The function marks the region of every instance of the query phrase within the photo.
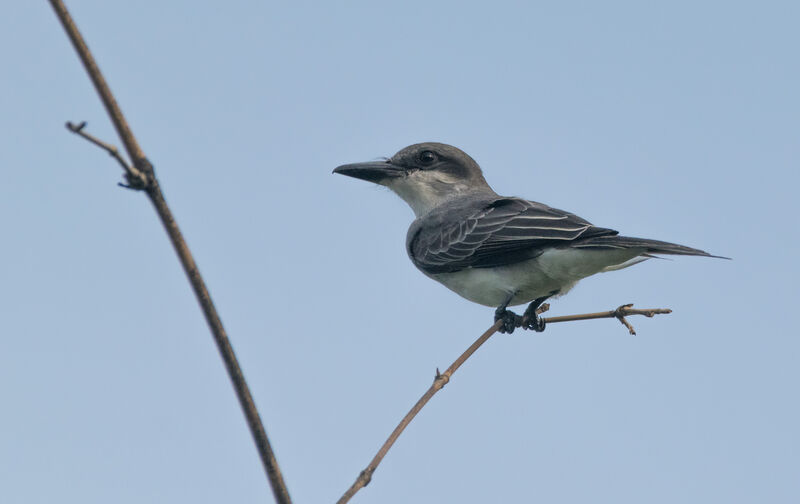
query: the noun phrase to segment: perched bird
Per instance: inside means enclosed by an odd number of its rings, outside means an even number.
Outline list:
[[[416,216],[407,233],[406,247],[409,257],[419,270],[470,301],[496,308],[495,321],[502,320],[501,332],[511,333],[516,327],[544,331],[544,321],[536,315],[536,309],[549,297],[564,294],[581,279],[597,273],[621,269],[661,254],[715,257],[701,250],[661,241],[621,236],[614,230],[595,226],[574,214],[521,198],[498,196],[487,183],[478,164],[460,149],[446,144],[429,142],[409,145],[387,160],[341,165],[334,172],[386,186],[408,203]],[[530,303],[522,317],[510,311],[506,307]]]

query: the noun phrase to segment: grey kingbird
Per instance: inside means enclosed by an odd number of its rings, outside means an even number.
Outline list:
[[[487,183],[478,164],[467,154],[454,146],[430,142],[408,146],[387,160],[348,164],[337,167],[334,172],[386,186],[408,203],[416,216],[407,233],[406,249],[414,265],[426,275],[471,301],[496,308],[495,319],[504,321],[499,331],[511,333],[517,326],[542,332],[545,324],[535,311],[548,297],[565,294],[581,279],[597,273],[621,269],[661,254],[717,257],[700,250],[667,242],[621,236],[615,230],[598,227],[571,213],[521,198],[498,196]],[[523,318],[510,311],[506,307],[529,302]]]

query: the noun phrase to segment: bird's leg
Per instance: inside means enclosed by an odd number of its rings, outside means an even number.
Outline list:
[[[545,328],[545,324],[544,319],[538,317],[536,312],[543,302],[553,294],[551,294],[536,299],[531,302],[525,311],[520,325],[525,329],[531,329],[537,332],[542,332]]]
[[[498,332],[510,334],[515,330],[515,328],[520,326],[522,322],[522,317],[511,311],[507,310],[507,306],[513,297],[513,293],[501,306],[496,309],[494,318],[495,322],[502,319],[503,323]]]

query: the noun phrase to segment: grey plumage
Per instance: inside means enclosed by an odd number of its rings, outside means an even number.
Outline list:
[[[660,254],[717,257],[698,249],[661,241],[621,236],[615,230],[596,226],[574,214],[521,198],[499,196],[487,184],[477,163],[459,149],[445,144],[423,143],[404,148],[388,160],[339,166],[334,172],[386,185],[409,203],[417,217],[408,230],[407,251],[412,261],[422,272],[468,299],[486,305],[498,307],[497,317],[509,320],[504,329],[511,333],[516,316],[506,311],[505,306],[531,302],[537,305],[546,297],[564,293],[582,278],[600,272],[623,268]],[[542,329],[542,324],[526,328]]]
[[[469,267],[478,268],[502,266],[533,258],[541,254],[546,247],[571,244],[579,240],[617,233],[612,230],[593,226],[588,222],[572,214],[537,203],[515,198],[500,198],[489,196],[482,200],[455,201],[435,209],[424,219],[417,219],[410,228],[407,242],[409,254],[415,265],[427,273],[455,272]]]
[[[613,248],[619,249],[638,248],[649,254],[693,255],[715,257],[701,250],[662,241],[620,236],[616,230],[598,227],[573,214],[538,203],[516,198],[488,197],[484,200],[455,201],[434,210],[422,220],[418,219],[410,226],[407,243],[409,255],[416,266],[427,273],[455,272],[468,267],[477,268],[503,266],[539,256],[547,247],[569,247],[599,250]]]

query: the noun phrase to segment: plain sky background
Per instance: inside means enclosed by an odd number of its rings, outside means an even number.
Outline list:
[[[497,191],[545,202],[626,234],[673,241],[735,258],[731,261],[694,258],[654,261],[586,280],[550,308],[553,315],[606,310],[630,301],[641,307],[672,307],[673,315],[634,319],[635,337],[613,319],[552,325],[542,334],[496,335],[460,370],[408,428],[355,502],[742,503],[800,501],[800,406],[798,402],[798,160],[800,156],[800,9],[797,2],[300,2],[76,1],[67,2],[158,176],[212,292],[258,405],[295,502],[334,502],[352,482],[402,416],[443,369],[492,323],[492,309],[469,303],[415,270],[403,248],[412,213],[397,196],[365,182],[330,174],[338,164],[375,159],[422,140],[452,143],[474,156]],[[93,135],[118,143],[100,102],[47,2],[8,2],[0,19],[2,75],[0,79],[0,225],[0,502],[11,503],[271,502],[272,497],[231,386],[189,286],[153,210],[143,195],[117,188],[121,170],[106,154],[64,130],[63,122],[86,120]]]

